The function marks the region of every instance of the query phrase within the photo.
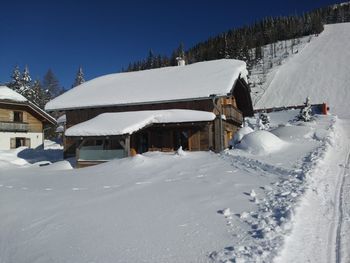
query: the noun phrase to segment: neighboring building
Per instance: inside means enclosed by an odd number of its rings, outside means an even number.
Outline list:
[[[0,149],[4,150],[17,148],[21,146],[26,146],[30,148],[35,148],[43,144],[43,130],[45,125],[55,125],[56,123],[55,119],[35,105],[27,100],[26,98],[5,86],[0,86]]]
[[[181,147],[188,151],[209,150],[219,151],[228,146],[230,140],[243,121],[243,116],[253,116],[253,109],[250,94],[250,89],[246,81],[247,73],[246,64],[242,61],[226,59],[196,63],[190,65],[164,68],[134,72],[111,74],[94,79],[72,89],[51,101],[46,106],[47,111],[65,111],[66,117],[66,127],[64,148],[66,157],[76,155],[80,166],[93,164],[113,158],[123,157],[148,151],[173,151]]]

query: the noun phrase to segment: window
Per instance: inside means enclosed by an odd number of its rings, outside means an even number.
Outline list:
[[[23,112],[18,111],[14,111],[14,116],[13,121],[16,122],[23,122]]]
[[[11,138],[10,143],[10,148],[13,149],[23,146],[29,147],[29,149],[31,145],[30,140],[30,138],[27,138],[18,137],[14,138]]]

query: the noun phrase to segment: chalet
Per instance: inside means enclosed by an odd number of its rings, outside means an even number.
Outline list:
[[[47,111],[64,111],[66,115],[66,128],[64,142],[65,157],[76,155],[78,166],[89,165],[115,158],[119,158],[149,151],[173,151],[181,147],[189,151],[210,150],[219,151],[227,147],[230,139],[243,122],[243,117],[253,115],[253,109],[250,94],[250,90],[246,80],[247,74],[246,65],[243,61],[228,59],[217,60],[186,65],[181,63],[177,66],[134,72],[112,74],[96,78],[74,88],[51,101],[46,106]]]
[[[34,104],[30,102],[24,97],[6,86],[0,86],[0,149],[5,150],[17,148],[21,146],[26,146],[30,148],[35,148],[42,145],[44,137],[43,134],[43,130],[46,125],[55,125],[56,123],[55,119]]]

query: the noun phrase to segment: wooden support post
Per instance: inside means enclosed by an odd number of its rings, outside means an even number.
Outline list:
[[[125,148],[126,156],[130,156],[130,135],[128,135],[130,134],[126,135],[125,140]]]
[[[82,146],[86,143],[86,139],[84,137],[83,139],[76,149],[76,160],[78,161],[80,158],[79,154],[80,156],[80,150]]]

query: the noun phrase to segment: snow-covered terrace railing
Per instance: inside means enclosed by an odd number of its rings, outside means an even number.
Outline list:
[[[79,149],[79,152],[78,161],[107,161],[116,158],[122,158],[126,157],[126,153],[124,149],[100,149],[102,148],[95,149],[90,146],[84,146]]]
[[[230,119],[237,123],[241,124],[243,121],[243,116],[242,112],[238,109],[234,107],[231,105],[222,105],[222,114],[225,115],[226,119]]]
[[[15,132],[25,132],[29,130],[29,126],[28,123],[8,122],[6,122],[0,121],[0,131]]]

